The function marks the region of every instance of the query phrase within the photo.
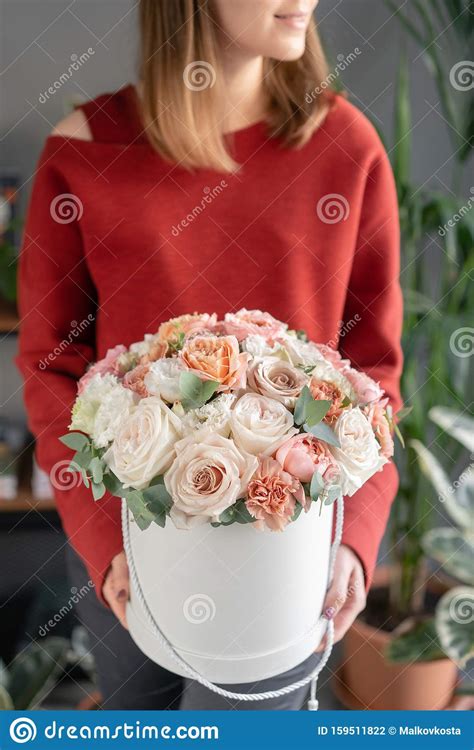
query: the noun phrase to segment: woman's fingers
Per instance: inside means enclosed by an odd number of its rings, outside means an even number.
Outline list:
[[[361,567],[355,567],[351,576],[348,590],[348,594],[344,605],[335,618],[334,624],[335,624],[334,642],[341,640],[358,615],[365,607],[366,600],[364,582],[364,576]]]
[[[129,596],[129,574],[125,554],[123,551],[113,558],[110,568],[103,586],[103,595],[113,612],[124,628],[127,628],[126,617],[126,606]]]
[[[364,575],[361,563],[353,551],[344,545],[340,546],[336,560],[333,580],[324,602],[323,613],[326,618],[334,621],[334,642],[340,640],[346,632],[356,617],[365,608],[365,596]],[[318,652],[322,651],[327,643],[325,637],[316,650]]]

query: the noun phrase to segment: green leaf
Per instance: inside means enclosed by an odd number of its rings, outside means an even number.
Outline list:
[[[64,673],[69,645],[66,639],[54,637],[48,637],[32,643],[28,646],[15,658],[10,666],[10,675],[9,692],[16,710],[25,710],[37,705],[53,686],[57,678]]]
[[[317,469],[313,474],[310,485],[310,496],[313,501],[317,501],[321,492],[325,486],[324,481],[321,475]]]
[[[101,459],[96,456],[91,461],[89,465],[89,470],[92,476],[93,482],[97,484],[101,483],[103,478],[103,465]]]
[[[238,499],[234,506],[234,512],[233,517],[236,523],[243,524],[252,523],[256,520],[254,516],[252,516],[248,510],[244,499]]]
[[[296,425],[301,425],[305,422],[306,418],[306,412],[307,406],[310,402],[314,400],[308,387],[304,386],[299,397],[296,402],[294,412],[294,421]]]
[[[329,410],[332,402],[327,400],[318,400],[312,399],[312,401],[307,405],[306,410],[306,417],[305,422],[311,427],[317,424],[322,421],[322,420]]]
[[[474,585],[474,568],[473,564],[474,556],[474,546],[457,529],[448,527],[433,528],[424,534],[422,540],[422,546],[427,555],[431,557],[442,565],[446,572],[463,582]]]
[[[107,490],[113,495],[121,498],[127,493],[123,488],[123,484],[115,475],[112,471],[109,470],[104,473],[103,482]]]
[[[208,380],[203,380],[190,371],[185,371],[180,374],[180,378],[179,382],[182,399],[183,408],[186,410],[198,408],[206,403],[216,391],[219,386],[219,382]]]
[[[295,522],[297,520],[301,513],[303,509],[303,505],[301,503],[297,502],[295,508],[295,510],[291,519],[291,522]]]
[[[428,413],[430,419],[469,450],[474,452],[474,418],[460,412],[458,410],[446,407],[432,407]]]
[[[104,495],[106,491],[106,488],[103,482],[97,482],[93,481],[91,482],[92,492],[95,501],[97,501],[101,499]]]
[[[132,513],[135,521],[140,529],[143,530],[147,529],[154,520],[154,514],[148,509],[143,500],[142,494],[138,490],[134,490],[126,494],[127,506]]]
[[[302,427],[307,433],[311,434],[315,437],[322,440],[327,443],[336,447],[340,447],[340,444],[332,428],[328,425],[324,423],[320,422],[321,423],[311,426],[306,424]]]
[[[14,706],[10,696],[6,689],[0,684],[0,711],[5,710],[13,710]]]
[[[398,663],[420,661],[420,662],[431,661],[445,658],[445,654],[437,635],[434,619],[420,621],[413,621],[406,632],[392,638],[385,651],[385,656],[389,661]]]
[[[447,655],[462,667],[474,654],[474,588],[461,586],[452,589],[442,596],[437,605],[435,613],[435,621],[437,633],[442,646]]]
[[[71,465],[75,464],[77,472],[78,468],[77,467],[84,469],[88,469],[93,457],[92,451],[89,449],[81,451],[77,451],[74,455],[71,461]]]
[[[326,489],[326,497],[324,501],[324,505],[330,505],[334,503],[342,494],[342,488],[338,485],[334,485]]]
[[[143,500],[148,510],[152,512],[155,515],[159,516],[168,514],[173,504],[172,498],[170,494],[167,490],[164,484],[160,483],[153,485],[142,491]]]
[[[90,439],[85,435],[79,432],[73,432],[66,434],[59,438],[60,442],[72,449],[77,451],[81,451],[85,448],[90,445]]]

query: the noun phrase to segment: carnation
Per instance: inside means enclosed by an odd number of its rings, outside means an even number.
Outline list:
[[[69,429],[83,432],[91,436],[97,448],[104,448],[110,443],[123,419],[127,417],[135,402],[134,394],[128,390],[124,389],[116,377],[110,374],[102,375],[98,373],[91,378],[85,388],[75,401],[72,413],[72,419]]]

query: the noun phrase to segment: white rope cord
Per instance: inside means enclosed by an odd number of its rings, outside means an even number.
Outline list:
[[[130,573],[130,578],[136,596],[139,601],[151,630],[165,651],[191,679],[195,680],[208,689],[230,700],[257,701],[281,697],[311,683],[310,696],[308,703],[308,710],[318,710],[318,703],[316,696],[316,689],[318,676],[327,663],[334,644],[334,622],[321,616],[320,620],[326,622],[326,644],[316,668],[306,677],[285,687],[260,693],[240,693],[227,690],[216,685],[208,680],[187,663],[177,652],[161,631],[148,605],[139,580],[131,545],[129,525],[129,514],[126,501],[122,499],[122,527],[124,546]],[[337,552],[341,541],[343,525],[344,508],[342,497],[337,500],[335,535],[330,554],[328,586],[332,580]]]

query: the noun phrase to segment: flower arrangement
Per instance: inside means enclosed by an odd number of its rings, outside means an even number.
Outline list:
[[[215,526],[246,522],[280,532],[316,501],[328,505],[342,495],[352,495],[393,456],[393,421],[388,401],[379,385],[364,373],[356,370],[332,348],[311,342],[303,331],[293,331],[266,312],[242,309],[219,320],[216,314],[190,314],[171,319],[130,347],[119,345],[109,350],[104,358],[91,366],[80,380],[69,433],[59,439],[76,452],[69,469],[79,473],[97,501],[107,492],[125,499],[139,527],[144,529],[154,522],[164,527],[168,515],[177,528],[184,529],[208,522]]]

